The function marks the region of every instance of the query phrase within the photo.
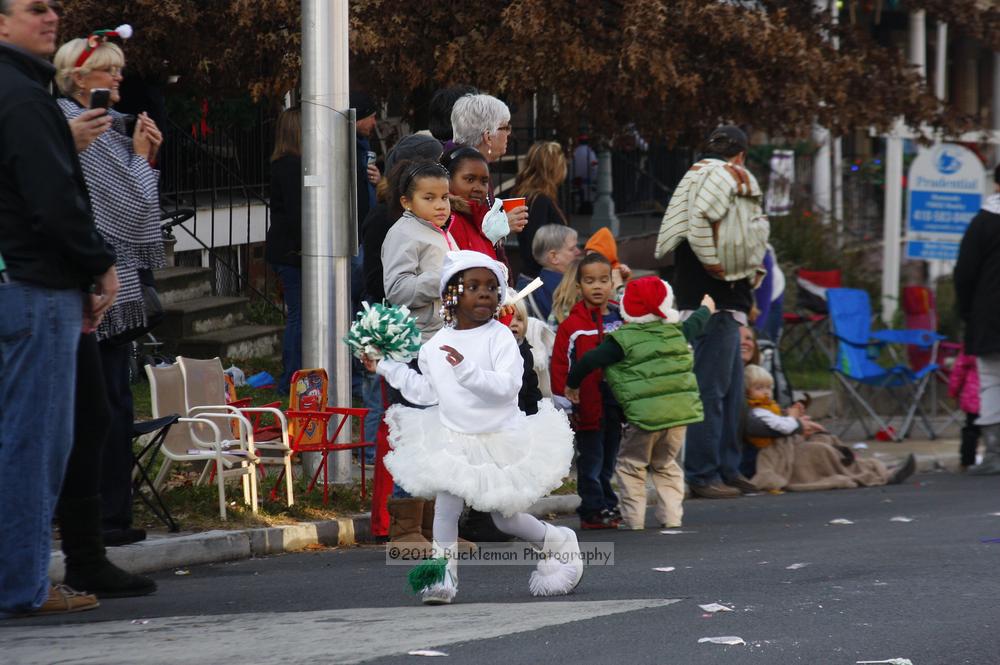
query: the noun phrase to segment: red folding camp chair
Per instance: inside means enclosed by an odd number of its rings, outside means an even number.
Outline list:
[[[961,413],[937,397],[938,382],[947,385],[954,359],[961,354],[963,347],[960,343],[945,341],[939,343],[936,359],[932,359],[931,350],[915,346],[907,346],[907,357],[912,371],[919,371],[932,362],[936,362],[938,367],[934,374],[938,380],[931,385],[932,403],[932,415],[936,416],[940,407],[949,417],[949,421],[960,421]],[[938,327],[938,320],[934,291],[925,286],[908,286],[903,288],[901,300],[906,328],[936,331]]]
[[[361,498],[366,497],[366,478],[363,448],[376,446],[375,442],[360,440],[338,443],[338,439],[343,431],[353,432],[351,417],[358,426],[359,439],[363,439],[363,422],[368,412],[366,408],[348,408],[327,406],[329,380],[325,369],[302,369],[294,373],[291,382],[290,408],[284,413],[288,421],[289,441],[293,456],[303,453],[312,452],[321,454],[321,461],[306,491],[312,492],[322,471],[324,480],[323,493],[324,506],[328,503],[328,457],[331,452],[360,449],[361,479]],[[271,491],[272,497],[276,497],[284,471],[282,471]]]

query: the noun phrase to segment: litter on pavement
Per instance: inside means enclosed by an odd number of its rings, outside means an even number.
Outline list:
[[[875,664],[892,665],[914,665],[910,659],[904,658],[893,658],[887,660],[865,661],[855,661],[859,665],[869,664],[873,665]]]
[[[809,565],[808,563],[794,563],[786,567],[786,570],[795,570],[803,568]]]
[[[716,637],[704,637],[699,639],[697,643],[707,643],[727,645],[745,645],[746,643],[743,639],[737,636],[720,636]]]
[[[661,530],[660,533],[666,535],[674,535],[694,533],[696,532],[690,531],[672,529],[667,529],[665,530]]]
[[[654,571],[661,572],[671,572],[675,571],[675,567],[671,566],[667,566],[669,567],[659,567],[653,568]]]
[[[895,516],[890,519],[891,522],[901,522],[906,523],[911,522],[914,520],[908,517],[902,516]]]
[[[448,656],[448,654],[440,651],[432,650],[422,650],[417,650],[409,651],[407,655],[418,656],[428,656],[432,657],[439,656]]]
[[[175,570],[174,574],[178,576],[183,576],[190,575],[190,570],[185,569]]]
[[[716,603],[709,604],[699,605],[699,608],[706,612],[713,613],[723,611],[730,612],[734,610],[729,607]]]
[[[835,525],[851,525],[855,523],[850,520],[843,518],[835,518],[837,519],[830,520],[828,524]]]

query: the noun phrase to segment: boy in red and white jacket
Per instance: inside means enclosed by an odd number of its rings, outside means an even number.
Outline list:
[[[564,396],[567,376],[573,363],[602,342],[606,333],[614,331],[624,323],[616,303],[609,300],[613,291],[611,264],[604,256],[596,253],[585,256],[580,262],[576,279],[582,298],[558,328],[550,366],[551,383],[553,398],[559,406],[566,409],[573,408],[571,423],[576,434],[577,462],[577,485],[581,503],[578,509],[582,529],[617,528],[621,518],[618,506],[618,498],[611,486],[621,435],[624,416],[621,408],[604,380],[602,371],[594,371],[581,383],[579,404],[574,407]]]

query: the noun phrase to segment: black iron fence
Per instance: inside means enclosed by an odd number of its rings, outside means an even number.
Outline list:
[[[263,240],[269,220],[268,196],[269,180],[269,159],[273,144],[274,119],[261,109],[253,123],[244,128],[195,126],[183,127],[171,122],[165,129],[164,149],[161,155],[161,200],[164,210],[192,209],[198,212],[195,217],[173,228],[181,246],[195,247],[175,254],[176,265],[203,266],[205,254],[214,273],[213,291],[218,295],[241,296],[272,303],[276,309],[276,280],[269,272],[263,259]]]

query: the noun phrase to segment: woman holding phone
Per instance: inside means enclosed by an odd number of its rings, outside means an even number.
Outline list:
[[[105,242],[114,249],[121,287],[118,298],[100,321],[85,322],[78,359],[76,419],[73,447],[57,511],[66,563],[66,584],[106,597],[149,594],[157,587],[151,579],[126,573],[106,560],[104,545],[131,543],[145,538],[145,531],[132,528],[132,423],[134,418],[128,366],[132,340],[145,329],[146,317],[141,284],[151,282],[153,268],[164,266],[164,250],[159,226],[160,214],[156,158],[163,136],[146,113],[139,115],[130,134],[125,133],[127,117],[109,108],[120,101],[119,87],[125,62],[122,49],[107,38],[131,36],[131,27],[122,26],[114,30],[101,30],[66,43],[55,53],[56,83],[63,96],[58,101],[73,131],[96,225]],[[94,107],[109,107],[103,113]]]

